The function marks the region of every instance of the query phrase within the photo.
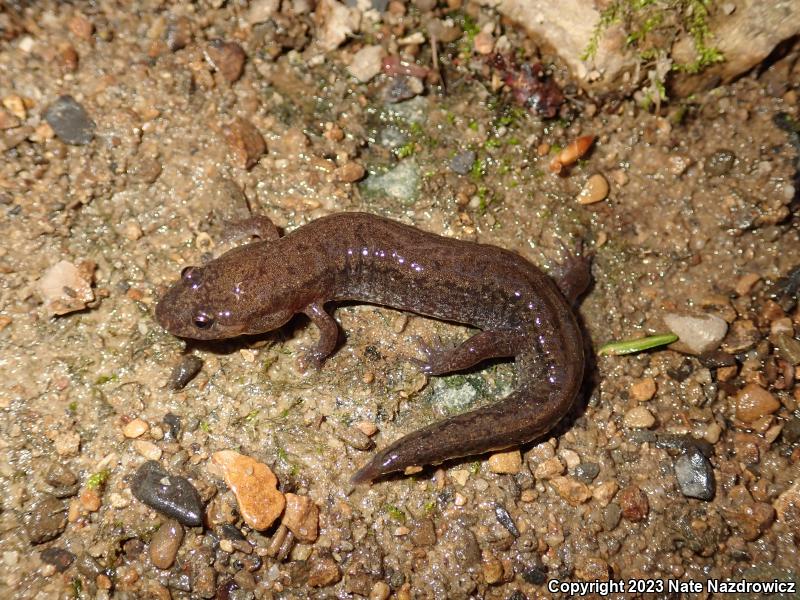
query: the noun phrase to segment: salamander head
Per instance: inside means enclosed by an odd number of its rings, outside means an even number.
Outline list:
[[[295,313],[281,303],[263,284],[265,279],[263,270],[258,269],[257,260],[241,260],[247,257],[246,246],[234,250],[201,267],[187,267],[182,270],[180,280],[172,285],[156,306],[155,315],[160,325],[174,335],[185,338],[204,340],[229,338],[244,334],[257,334],[270,331],[284,324]]]

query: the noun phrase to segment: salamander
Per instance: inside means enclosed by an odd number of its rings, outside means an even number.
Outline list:
[[[327,309],[330,302],[356,301],[376,304],[475,327],[481,330],[453,349],[430,351],[420,369],[433,376],[467,369],[489,358],[515,358],[517,385],[515,391],[495,403],[439,421],[408,434],[378,452],[351,480],[355,483],[370,482],[389,473],[521,445],[545,434],[567,413],[579,392],[585,364],[583,337],[571,306],[590,281],[588,260],[577,260],[555,281],[517,253],[494,246],[443,237],[375,215],[363,213],[341,213],[319,218],[280,237],[277,229],[264,216],[258,219],[261,240],[242,245],[199,267],[187,267],[157,305],[155,317],[164,328],[178,337],[207,340],[268,332],[282,326],[297,313],[304,313],[319,328],[320,338],[305,360],[318,366],[336,349],[340,328]]]

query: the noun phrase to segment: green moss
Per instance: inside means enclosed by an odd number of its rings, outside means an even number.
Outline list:
[[[614,0],[601,13],[581,58],[587,60],[594,57],[598,50],[599,42],[609,27],[620,24],[626,34],[626,44],[634,50],[650,82],[645,92],[646,98],[645,104],[656,104],[666,98],[665,77],[670,70],[697,74],[712,65],[725,60],[721,51],[709,42],[712,37],[708,24],[709,10],[714,0]],[[696,57],[689,63],[676,63],[670,52],[674,42],[687,35],[692,39]]]
[[[390,519],[396,522],[401,523],[405,523],[406,519],[406,515],[403,510],[396,506],[387,503],[386,507],[386,511]]]
[[[110,471],[107,469],[103,469],[96,473],[92,474],[88,479],[86,484],[87,488],[96,489],[102,486],[107,480],[110,475]]]

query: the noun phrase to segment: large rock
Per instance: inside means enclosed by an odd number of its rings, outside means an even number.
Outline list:
[[[713,37],[709,43],[720,49],[726,60],[711,67],[697,75],[680,74],[675,77],[670,87],[673,94],[683,96],[710,88],[719,83],[727,83],[761,63],[783,41],[800,34],[800,3],[796,0],[774,0],[766,3],[761,0],[734,0],[735,10],[729,15],[719,13],[713,16],[710,26]],[[673,57],[680,62],[691,62],[694,58],[694,48],[690,38],[682,38],[672,48]]]
[[[533,38],[551,49],[565,62],[580,85],[597,93],[618,93],[636,71],[637,57],[626,45],[626,34],[618,24],[610,26],[600,38],[596,55],[587,61],[581,60],[601,14],[593,0],[563,0],[559,3],[548,0],[478,0],[482,4],[496,7],[499,12],[522,25]],[[674,75],[670,87],[670,95],[683,96],[730,81],[762,62],[778,44],[800,33],[800,3],[796,0],[776,0],[769,2],[754,0],[733,0],[723,6],[720,2],[713,6],[708,22],[710,34],[706,44],[720,49],[726,60],[712,66],[695,75],[680,73]],[[672,57],[678,63],[692,63],[695,59],[693,40],[685,35],[672,46]]]

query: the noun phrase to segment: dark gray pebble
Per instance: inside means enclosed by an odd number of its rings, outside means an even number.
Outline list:
[[[728,173],[734,165],[736,159],[736,155],[732,150],[722,149],[715,152],[705,159],[704,170],[707,175],[712,176],[719,176]]]
[[[735,355],[719,350],[712,350],[714,351],[707,352],[699,356],[699,360],[705,367],[712,368],[718,368],[736,365]]]
[[[179,437],[181,429],[181,421],[180,417],[172,413],[167,413],[163,418],[163,422],[166,426],[165,438],[169,441],[177,441]]]
[[[588,484],[592,482],[598,475],[600,471],[600,467],[597,463],[587,462],[585,463],[581,463],[574,469],[573,476],[583,482]]]
[[[78,559],[76,566],[79,572],[91,580],[94,580],[98,575],[102,574],[103,570],[96,560],[87,553],[83,553]]]
[[[200,370],[202,368],[203,362],[200,358],[194,355],[185,355],[173,369],[169,377],[167,384],[168,389],[175,390],[179,390],[185,387]]]
[[[675,471],[681,493],[685,496],[705,500],[710,500],[714,497],[715,487],[715,480],[712,466],[710,462],[701,451],[695,448],[690,448],[675,461]]]
[[[95,125],[84,108],[71,96],[65,95],[60,97],[45,110],[44,117],[59,139],[66,143],[76,145],[86,145],[93,139]]]
[[[229,524],[223,524],[218,528],[217,532],[219,539],[224,539],[241,541],[245,541],[246,537],[242,534],[240,530],[234,526]]]
[[[423,81],[416,77],[399,75],[393,78],[383,90],[383,100],[387,103],[396,103],[404,101],[414,97],[420,94],[424,91],[424,86]]]
[[[515,537],[519,537],[520,533],[514,521],[506,509],[499,505],[495,505],[495,514],[498,521],[504,527]]]
[[[526,566],[520,569],[522,578],[527,582],[534,585],[542,585],[547,579],[547,570],[545,566],[540,564],[530,566]]]
[[[178,572],[176,573],[172,573],[169,579],[168,584],[169,588],[184,592],[192,592],[191,578],[189,574],[184,572]]]
[[[134,476],[131,485],[131,490],[134,496],[140,501],[166,516],[173,518],[185,526],[201,526],[203,507],[199,493],[189,481],[183,477],[167,474],[156,461],[148,461],[141,466]]]
[[[67,570],[75,559],[75,555],[68,551],[57,547],[52,547],[41,552],[40,557],[43,562],[54,566],[57,572],[62,573]]]
[[[37,544],[49,541],[59,536],[65,529],[67,522],[66,507],[62,501],[49,494],[44,494],[29,507],[24,516],[25,529],[32,543]]]
[[[475,152],[471,150],[467,150],[457,153],[451,160],[449,165],[450,169],[456,173],[463,175],[468,174],[472,168],[477,156]]]

